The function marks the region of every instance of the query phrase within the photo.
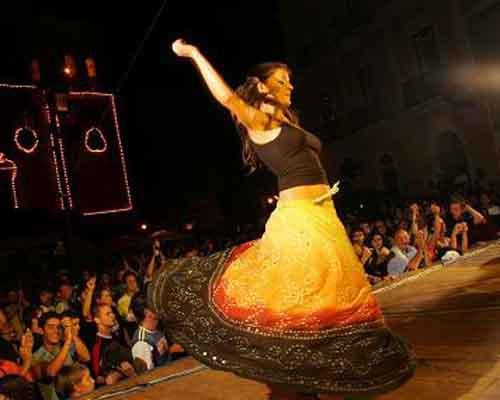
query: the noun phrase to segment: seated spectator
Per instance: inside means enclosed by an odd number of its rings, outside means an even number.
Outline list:
[[[98,385],[104,384],[109,385],[113,384],[127,377],[135,376],[135,370],[133,364],[132,356],[129,348],[125,347],[116,337],[113,333],[113,329],[116,324],[116,319],[111,307],[108,305],[97,305],[94,311],[94,319],[96,324],[97,330],[94,342],[91,347],[91,371]]]
[[[56,390],[61,400],[67,400],[74,399],[94,391],[95,387],[95,383],[87,367],[78,363],[72,365],[63,367],[56,379]]]
[[[368,279],[371,281],[376,281],[380,280],[384,278],[388,275],[387,269],[387,265],[389,258],[390,254],[390,250],[384,246],[383,236],[379,233],[375,233],[371,239],[371,243],[372,255],[368,261],[365,265],[365,271],[370,277],[379,278],[377,279]]]
[[[138,321],[139,326],[134,335],[132,341],[132,355],[134,359],[140,359],[145,365],[147,370],[165,364],[169,359],[169,347],[164,333],[158,329],[159,321],[157,314],[147,307],[146,300],[143,295],[138,294],[133,298],[131,306]]]
[[[1,378],[0,381],[0,400],[42,400],[40,393],[36,384],[28,381],[16,375],[8,375]]]
[[[61,314],[66,311],[71,309],[71,301],[73,294],[73,287],[70,283],[64,282],[60,284],[57,294],[57,301],[55,306],[55,310],[57,314]]]
[[[387,268],[389,276],[397,276],[409,271],[417,270],[423,261],[425,266],[426,245],[424,236],[422,232],[418,232],[416,240],[417,248],[410,245],[410,234],[405,230],[400,229],[395,233],[394,240],[394,245],[391,249],[391,258],[388,263]]]
[[[86,346],[79,337],[77,328],[66,319],[63,327],[59,314],[53,313],[46,313],[43,317],[41,323],[44,333],[43,340],[43,344],[33,355],[33,364],[36,377],[43,380],[39,387],[45,400],[58,400],[55,390],[53,380],[58,374],[63,366],[73,364],[73,357],[75,354],[79,361],[84,362],[90,361],[90,355]]]

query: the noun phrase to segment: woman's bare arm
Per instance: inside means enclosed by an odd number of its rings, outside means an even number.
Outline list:
[[[244,101],[231,89],[220,75],[210,63],[196,47],[186,43],[183,40],[179,39],[173,43],[172,48],[175,53],[179,56],[191,59],[197,67],[210,92],[216,100],[233,114],[247,129],[254,130],[263,130],[268,129],[271,117],[267,114],[249,105]]]

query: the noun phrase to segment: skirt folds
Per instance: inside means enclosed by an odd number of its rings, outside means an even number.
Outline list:
[[[172,259],[163,264],[148,290],[150,306],[164,318],[170,338],[184,346],[187,351],[201,362],[214,368],[233,372],[244,377],[268,383],[289,385],[300,392],[341,394],[376,394],[395,389],[412,376],[415,368],[415,358],[409,346],[387,328],[377,302],[331,201],[318,205],[306,200],[280,201],[268,221],[262,238],[203,257]]]

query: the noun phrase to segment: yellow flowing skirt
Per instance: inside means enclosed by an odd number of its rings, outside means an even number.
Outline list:
[[[332,200],[326,200],[318,205],[309,200],[280,200],[267,222],[264,235],[258,240],[245,244],[234,252],[219,280],[214,286],[212,299],[219,312],[230,321],[251,326],[270,328],[300,330],[316,330],[384,319],[367,280],[362,266],[354,252],[345,230],[337,215]]]

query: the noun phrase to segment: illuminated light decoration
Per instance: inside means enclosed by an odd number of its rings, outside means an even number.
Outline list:
[[[146,231],[148,229],[148,225],[144,223],[140,225],[140,229],[143,231]]]
[[[28,85],[10,84],[0,83],[0,88],[19,89],[36,89],[37,87],[33,85]]]
[[[52,157],[52,163],[56,174],[56,178],[58,190],[61,195],[59,197],[60,209],[65,210],[66,208],[62,194],[64,193],[63,190],[62,182],[58,165],[55,138],[51,129],[49,135]],[[49,127],[51,126],[51,117],[50,112],[48,106],[45,106],[45,110],[44,110],[46,114]]]
[[[18,149],[28,154],[30,154],[34,152],[37,148],[39,143],[39,137],[36,131],[28,127],[24,127],[16,129],[14,136],[14,141]],[[34,140],[32,147],[28,148],[29,147],[25,147],[19,142],[19,138],[20,134],[24,131],[28,131],[32,133]]]
[[[14,208],[19,208],[19,204],[17,194],[16,184],[17,172],[18,169],[16,163],[11,160],[5,157],[4,153],[0,153],[0,171],[11,171],[11,186],[13,202]]]
[[[64,182],[65,186],[65,193],[67,197],[69,209],[73,209],[73,203],[71,190],[69,181],[69,177],[67,167],[64,148],[63,139],[58,137],[58,142],[62,165]],[[60,132],[60,124],[58,115],[56,113],[55,120],[58,132]]]
[[[274,199],[273,197],[269,197],[268,199],[267,197],[267,203],[270,204],[270,205],[274,203]]]
[[[64,69],[64,73],[68,76],[71,76],[72,75],[72,71],[70,67],[65,67]]]
[[[117,135],[118,150],[119,150],[123,179],[124,179],[127,198],[127,204],[125,207],[100,211],[89,212],[85,212],[82,214],[86,216],[105,215],[103,214],[117,213],[130,211],[133,209],[133,205],[130,188],[126,163],[125,156],[121,139],[121,133],[118,121],[118,117],[114,95],[109,93],[105,93],[93,91],[85,92],[79,92],[69,91],[70,95],[86,97],[92,96],[107,97],[110,99],[113,113],[113,120]]]
[[[107,151],[108,145],[104,135],[101,130],[95,127],[92,127],[85,132],[84,141],[85,148],[88,152],[95,153],[103,153]],[[97,133],[103,144],[103,148],[92,148],[89,143],[90,137],[91,134],[95,134]]]
[[[185,225],[185,229],[189,231],[190,231],[194,228],[194,224],[190,223],[189,223]]]

